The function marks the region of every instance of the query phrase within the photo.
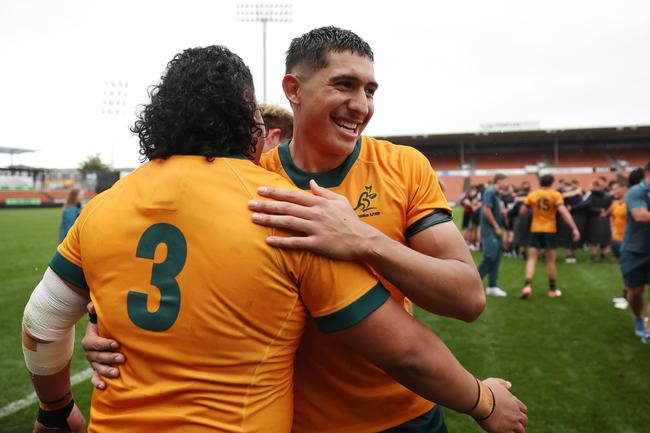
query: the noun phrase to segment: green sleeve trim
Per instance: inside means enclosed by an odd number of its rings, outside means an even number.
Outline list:
[[[341,331],[356,325],[385,303],[390,296],[389,293],[379,281],[376,285],[361,297],[346,307],[340,310],[325,316],[314,318],[321,332],[330,333]]]
[[[451,214],[446,210],[436,209],[429,214],[412,224],[406,229],[405,235],[407,238],[412,236],[432,226],[442,223],[447,222],[452,220]]]
[[[63,279],[72,284],[87,291],[89,290],[82,268],[71,262],[58,252],[57,250],[49,264],[49,267],[58,275]]]
[[[341,165],[331,170],[324,172],[305,172],[295,165],[292,159],[289,146],[291,141],[287,141],[278,145],[278,152],[281,163],[285,171],[297,187],[304,190],[310,190],[309,181],[313,178],[321,187],[328,188],[338,187],[343,181],[357,160],[361,149],[361,137],[359,137],[352,152]]]

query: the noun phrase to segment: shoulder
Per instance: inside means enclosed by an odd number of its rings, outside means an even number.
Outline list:
[[[393,143],[387,140],[380,140],[372,137],[362,136],[362,155],[372,155],[374,158],[388,161],[413,162],[426,162],[430,166],[428,159],[417,149],[413,147]]]

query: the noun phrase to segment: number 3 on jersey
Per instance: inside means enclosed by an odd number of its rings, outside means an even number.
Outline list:
[[[165,244],[167,251],[166,259],[160,263],[153,263],[150,284],[156,287],[160,292],[160,305],[156,311],[150,312],[147,307],[147,294],[135,291],[129,291],[127,297],[127,306],[128,316],[134,324],[141,328],[158,332],[164,331],[171,327],[177,319],[180,308],[180,288],[176,279],[184,267],[187,254],[187,244],[184,236],[178,228],[172,225],[164,223],[159,223],[149,227],[143,234],[138,244],[136,257],[153,260],[156,249],[159,244]]]

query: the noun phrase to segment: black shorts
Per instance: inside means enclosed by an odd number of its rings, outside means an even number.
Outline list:
[[[472,212],[470,211],[465,211],[463,212],[462,225],[462,229],[465,229],[469,227],[470,220],[472,216]]]
[[[532,232],[530,236],[529,246],[540,249],[557,249],[557,233]]]
[[[472,212],[470,220],[470,227],[475,226],[479,226],[480,222],[480,210]]]

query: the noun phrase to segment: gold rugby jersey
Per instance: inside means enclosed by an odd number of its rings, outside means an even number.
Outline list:
[[[405,244],[408,237],[435,224],[451,220],[451,211],[434,172],[428,160],[417,149],[363,136],[357,142],[354,150],[341,166],[324,173],[305,173],[292,162],[288,143],[284,143],[263,155],[261,161],[262,166],[283,176],[303,190],[309,190],[309,180],[314,179],[321,186],[346,197],[362,220],[380,230],[391,238]],[[293,431],[298,433],[343,432],[368,433],[384,430],[420,416],[432,408],[433,404],[405,388],[381,370],[347,347],[319,331],[316,323],[309,321],[297,354],[295,369],[295,406]],[[394,285],[377,275],[384,286],[389,289],[392,297],[410,313],[412,304]]]
[[[550,233],[557,233],[557,224],[556,219],[558,206],[565,203],[561,194],[556,190],[545,188],[532,191],[525,199],[524,204],[532,209],[532,213],[531,232]]]
[[[612,226],[612,239],[622,243],[626,224],[627,206],[624,201],[615,202],[612,206],[611,216]]]
[[[88,203],[49,265],[63,279],[88,290],[98,312],[100,335],[118,340],[127,359],[118,378],[107,380],[107,390],[94,392],[91,409],[90,432],[162,431],[167,432],[289,432],[292,424],[293,403],[292,384],[294,356],[309,313],[321,329],[330,332],[353,326],[385,302],[389,295],[367,268],[355,262],[336,262],[304,252],[278,250],[267,245],[264,239],[274,231],[252,223],[247,201],[258,197],[257,186],[292,187],[287,181],[243,159],[217,158],[210,162],[199,156],[174,156],[168,159],[148,162]]]

